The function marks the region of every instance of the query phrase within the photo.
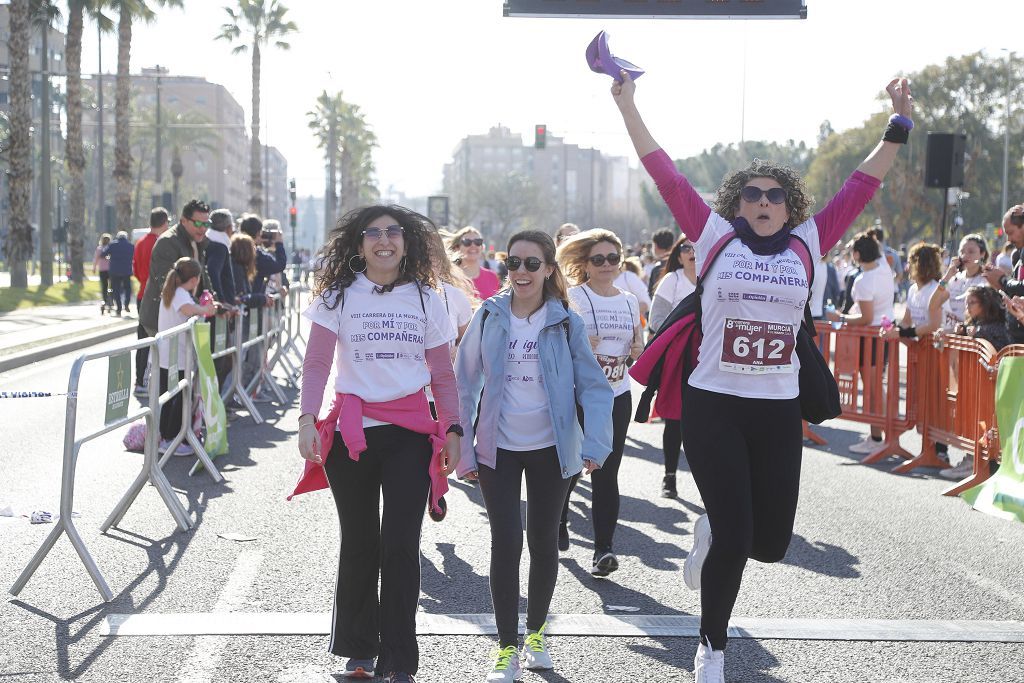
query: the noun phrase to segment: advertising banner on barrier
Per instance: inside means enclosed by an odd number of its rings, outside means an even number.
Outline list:
[[[1002,452],[1000,468],[996,474],[980,485],[963,492],[961,496],[977,510],[1006,519],[1014,519],[1024,522],[1024,357],[1007,357],[1000,361],[996,384],[996,414]]]
[[[226,411],[220,395],[217,377],[211,354],[210,341],[210,323],[202,322],[195,325],[194,334],[197,358],[199,387],[202,396],[204,421],[207,427],[207,437],[205,443],[205,449],[211,458],[226,453],[228,449]]]
[[[108,357],[108,373],[104,424],[108,424],[127,416],[129,401],[131,394],[131,380],[132,376],[130,352]]]

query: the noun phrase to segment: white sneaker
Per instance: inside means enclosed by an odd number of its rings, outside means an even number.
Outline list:
[[[695,683],[725,683],[724,672],[724,651],[718,651],[714,650],[702,640],[699,645],[694,660]]]
[[[870,454],[880,449],[882,445],[882,440],[876,441],[870,435],[866,435],[862,440],[849,446],[848,450],[853,453],[862,454]]]
[[[694,540],[692,548],[684,562],[684,583],[692,590],[700,590],[702,568],[712,542],[712,534],[708,515],[704,514],[697,520],[694,530]]]
[[[497,651],[495,664],[493,669],[487,676],[485,680],[488,683],[510,683],[521,680],[523,676],[523,671],[520,660],[518,649],[513,644]]]
[[[941,470],[938,474],[944,478],[956,481],[959,481],[971,476],[974,471],[974,459],[972,455],[968,454],[955,466]]]
[[[552,660],[546,648],[543,633],[547,625],[546,623],[536,632],[526,632],[524,639],[524,646],[522,650],[522,657],[525,669],[534,670],[550,670],[554,668]]]

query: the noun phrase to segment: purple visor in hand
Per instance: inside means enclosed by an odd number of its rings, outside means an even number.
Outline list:
[[[589,45],[586,51],[587,64],[593,72],[606,74],[616,80],[620,80],[620,71],[625,70],[630,76],[634,80],[645,74],[644,70],[628,61],[612,56],[608,44],[608,34],[604,31],[600,31]]]

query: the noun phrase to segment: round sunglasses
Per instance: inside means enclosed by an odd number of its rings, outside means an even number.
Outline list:
[[[461,245],[466,247],[473,246],[481,246],[484,244],[484,240],[481,238],[471,238],[465,237],[460,239]]]
[[[528,272],[535,272],[539,270],[544,263],[540,258],[531,256],[525,259],[515,256],[510,256],[505,259],[505,264],[509,272],[514,272],[519,270],[521,266],[524,266]]]
[[[600,254],[588,257],[589,262],[595,266],[600,267],[604,265],[606,261],[609,264],[614,266],[619,264],[621,260],[621,255],[618,253],[612,253],[607,255],[603,254]]]
[[[753,186],[748,185],[742,188],[740,195],[743,200],[749,203],[756,203],[761,201],[762,197],[766,196],[768,200],[771,204],[783,204],[786,199],[786,191],[782,188],[773,188],[766,190]]]

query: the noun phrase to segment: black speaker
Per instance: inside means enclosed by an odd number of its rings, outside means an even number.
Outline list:
[[[964,180],[964,154],[966,143],[966,134],[942,133],[928,132],[927,137],[925,180],[925,187],[941,188],[962,187]]]

